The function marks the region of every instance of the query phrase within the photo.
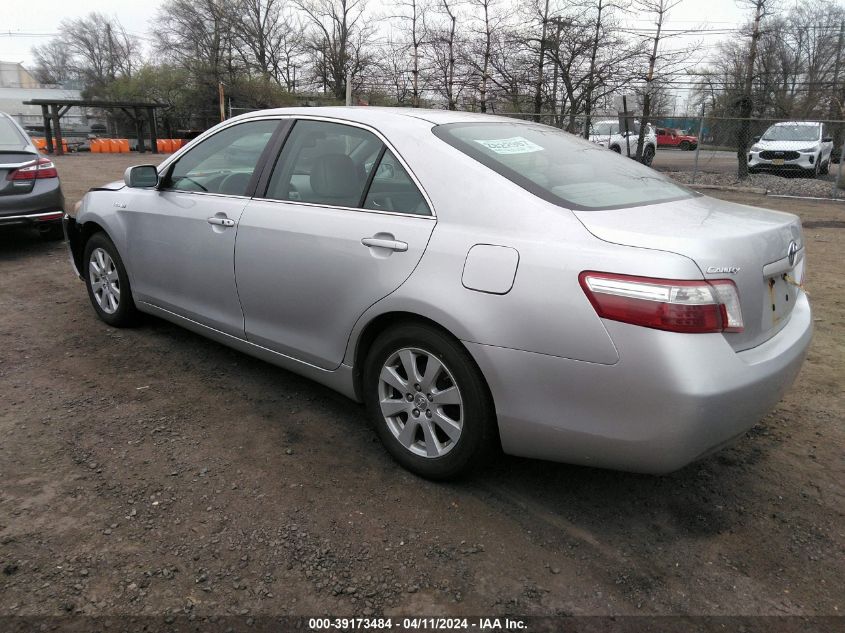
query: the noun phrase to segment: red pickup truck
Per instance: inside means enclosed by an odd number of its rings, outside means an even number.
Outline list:
[[[681,130],[666,128],[657,128],[657,143],[658,147],[676,147],[682,150],[692,150],[696,148],[698,144],[698,138],[693,135],[684,134]]]

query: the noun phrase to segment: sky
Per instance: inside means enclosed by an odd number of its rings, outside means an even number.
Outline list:
[[[57,33],[62,20],[84,16],[93,11],[105,13],[116,17],[129,33],[142,37],[149,37],[152,22],[163,0],[88,0],[84,2],[63,0],[37,0],[38,11],[33,11],[31,2],[8,2],[2,12],[3,20],[0,24],[0,61],[21,62],[26,66],[34,65],[31,47],[44,43]],[[673,8],[664,27],[667,32],[694,31],[693,33],[675,35],[666,41],[668,46],[696,47],[696,57],[703,60],[718,43],[735,35],[725,32],[726,29],[735,29],[750,18],[750,10],[741,6],[737,0],[681,0],[680,4]],[[634,13],[622,18],[626,28],[649,30],[654,28],[653,17]],[[674,92],[673,111],[676,106],[679,111],[686,109],[690,91],[679,84]],[[369,8],[378,13],[387,13],[391,0],[369,0]],[[784,8],[794,0],[786,0],[783,4]]]
[[[154,17],[161,2],[157,0],[141,2],[137,0],[88,0],[84,2],[61,0],[38,0],[36,12],[31,2],[7,2],[2,11],[3,20],[0,24],[0,61],[22,62],[30,66],[33,61],[31,47],[45,42],[58,31],[59,23],[64,19],[80,17],[93,11],[97,11],[116,16],[126,29],[133,34],[143,36],[149,34],[150,22]],[[670,14],[666,29],[716,29],[735,28],[744,21],[748,11],[737,6],[736,0],[683,0]],[[723,33],[700,33],[689,37],[691,41],[701,42],[703,48],[710,47],[727,36]],[[626,20],[629,26],[645,29],[653,26],[652,21],[635,14]],[[376,4],[389,5],[389,0],[376,0],[370,2],[371,7]]]

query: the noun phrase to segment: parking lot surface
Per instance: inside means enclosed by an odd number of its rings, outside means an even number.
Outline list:
[[[715,192],[738,201],[800,213],[804,221],[809,263],[807,286],[815,313],[815,339],[798,381],[779,406],[732,447],[669,476],[652,477],[504,457],[468,481],[439,485],[415,478],[393,463],[379,444],[360,406],[322,387],[154,318],[135,329],[115,330],[96,319],[81,282],[71,272],[64,246],[22,231],[0,233],[0,614],[263,615],[376,614],[481,615],[510,613],[556,615],[614,614],[841,615],[845,607],[845,461],[845,205]],[[149,157],[81,155],[57,159],[70,205],[89,187],[120,177],[127,164],[149,162]]]

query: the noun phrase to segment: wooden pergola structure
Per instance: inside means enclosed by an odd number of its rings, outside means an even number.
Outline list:
[[[144,119],[148,120],[149,130],[150,149],[154,154],[158,153],[157,144],[157,133],[155,113],[155,109],[167,107],[163,104],[152,102],[134,102],[91,100],[32,99],[23,104],[41,106],[44,125],[47,153],[63,154],[63,148],[61,126],[61,118],[73,107],[86,107],[113,110],[118,109],[124,112],[135,124],[137,136],[137,151],[141,153],[146,152],[144,129]]]

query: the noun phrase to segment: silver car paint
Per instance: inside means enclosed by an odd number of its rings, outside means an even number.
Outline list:
[[[342,364],[329,370],[338,349],[337,339],[308,349],[296,348],[281,327],[268,326],[260,344],[201,321],[208,315],[177,314],[156,297],[139,300],[138,307],[355,397],[354,372],[358,342],[367,325],[380,315],[393,312],[415,313],[442,325],[462,341],[480,367],[493,393],[504,451],[509,453],[651,472],[674,469],[750,427],[792,382],[809,341],[812,323],[806,298],[801,292],[783,329],[756,348],[737,354],[722,334],[688,335],[657,331],[599,319],[577,282],[578,272],[594,269],[670,278],[702,278],[698,264],[674,244],[616,244],[596,238],[575,214],[537,198],[432,136],[432,122],[491,121],[490,117],[471,114],[362,108],[274,110],[271,115],[348,120],[376,128],[388,139],[436,207],[437,221],[410,217],[407,226],[396,225],[395,218],[348,210],[350,227],[358,217],[367,223],[359,238],[383,230],[410,244],[419,238],[408,227],[435,224],[421,258],[413,251],[392,253],[386,261],[406,259],[396,289],[369,306],[351,301],[344,305],[362,311],[349,332],[332,332],[346,341]],[[520,253],[518,269],[510,291],[501,295],[467,289],[461,282],[467,255],[476,243],[509,247]],[[129,189],[89,193],[76,221],[96,221],[107,230],[121,253],[129,252],[126,216],[112,203],[127,200]],[[288,271],[292,276],[309,275],[316,265],[317,279],[329,279],[338,262],[321,258],[315,242],[303,247],[309,270]],[[131,255],[127,264],[133,285],[138,278]],[[277,210],[290,204],[255,201],[250,206],[271,205]],[[340,244],[351,250],[354,245],[345,229]],[[243,200],[233,200],[225,212],[242,207]],[[204,136],[163,163],[164,168]],[[258,247],[269,253],[270,244],[263,236]],[[330,329],[335,324],[325,317],[318,326]],[[303,289],[301,278],[286,289]],[[325,310],[332,310],[331,297],[326,296]],[[320,300],[316,292],[309,310]],[[270,222],[268,215],[254,226]]]
[[[400,286],[413,271],[423,254],[435,224],[435,217],[389,214],[267,200],[253,200],[247,206],[239,224],[235,262],[238,278],[238,291],[246,318],[246,337],[249,341],[326,369],[336,369],[342,362],[349,335],[356,320],[365,310]],[[404,242],[408,246],[405,252],[363,245],[362,240],[371,237]]]
[[[236,228],[209,224],[208,217],[228,218],[237,224],[248,199],[197,192],[161,191],[126,188],[119,197],[125,208],[115,209],[130,237],[121,253],[125,253],[127,265],[133,272],[132,280],[133,294],[139,301],[148,302],[234,336],[243,336],[244,318],[235,282],[234,263]]]

